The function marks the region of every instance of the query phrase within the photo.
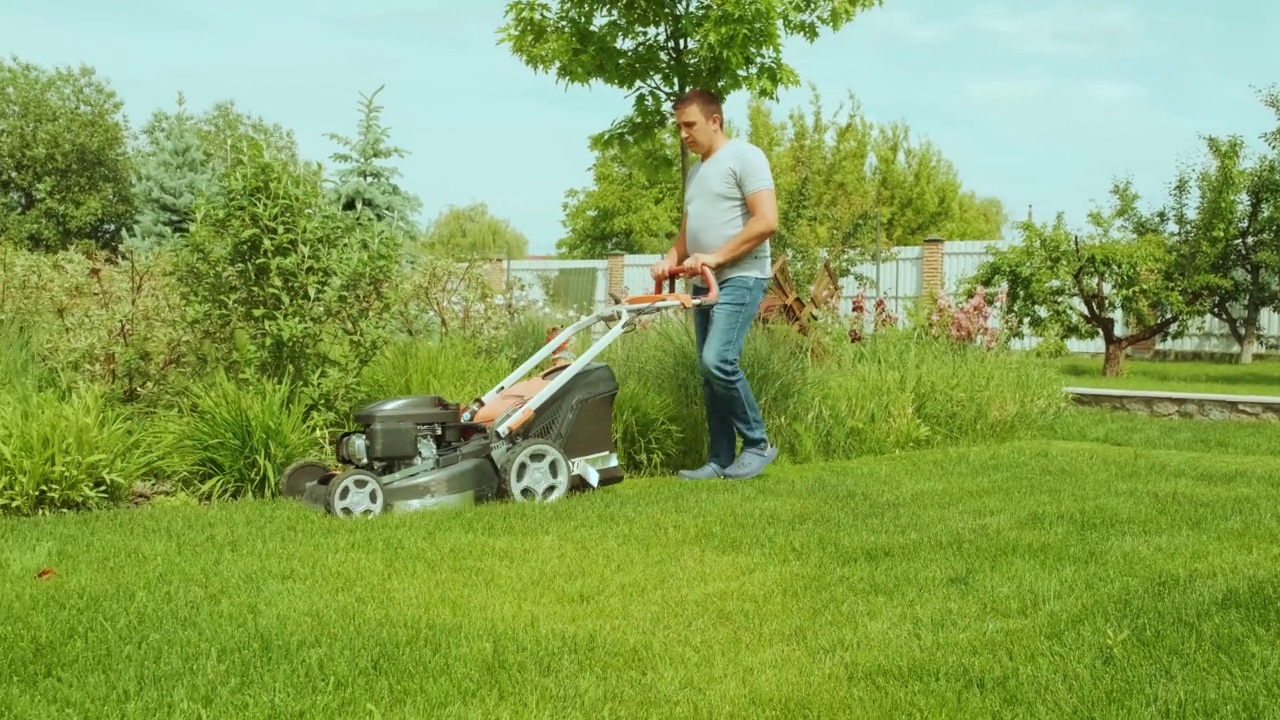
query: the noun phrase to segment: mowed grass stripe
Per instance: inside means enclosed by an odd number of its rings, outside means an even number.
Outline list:
[[[778,468],[765,480],[742,484],[644,480],[546,507],[507,504],[357,523],[339,522],[286,502],[123,511],[1,523],[7,609],[0,652],[0,712],[13,718],[53,715],[144,717],[198,715],[249,717],[787,717],[969,715],[995,712],[1046,717],[1256,713],[1275,704],[1280,609],[1280,526],[1275,521],[1280,459],[1041,441],[900,455],[837,465]],[[47,564],[60,574],[50,581],[32,579]]]

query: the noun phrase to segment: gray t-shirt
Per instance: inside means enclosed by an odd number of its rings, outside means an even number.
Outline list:
[[[690,254],[715,252],[735,237],[751,218],[745,198],[757,191],[774,188],[770,164],[763,151],[745,140],[734,138],[727,142],[704,163],[700,158],[696,159],[688,174],[684,201],[687,217],[686,247]],[[768,278],[772,270],[770,240],[766,239],[750,253],[732,264],[721,267],[716,272],[716,279],[721,282],[733,276]],[[698,278],[694,284],[702,285]]]

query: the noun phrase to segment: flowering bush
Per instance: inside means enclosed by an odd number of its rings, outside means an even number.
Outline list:
[[[975,345],[990,350],[1002,345],[1014,319],[1006,311],[1006,297],[1003,290],[989,303],[987,288],[978,287],[968,299],[958,304],[942,290],[936,292],[932,306],[911,314],[912,325],[920,327],[930,337],[946,340],[961,345]],[[875,331],[899,326],[899,318],[889,310],[886,300],[882,296],[875,299],[870,319],[867,307],[868,298],[865,290],[860,290],[851,303],[852,317],[848,335],[850,342],[858,344],[865,336],[869,322]]]
[[[867,313],[866,308],[867,296],[865,290],[860,289],[851,304],[852,317],[851,326],[848,333],[850,341],[855,343],[862,340],[867,321]],[[897,327],[900,319],[889,310],[885,297],[877,297],[874,303],[874,308],[871,320],[874,330]]]
[[[994,328],[990,320],[1003,318],[1006,297],[1003,289],[989,305],[986,289],[979,285],[966,301],[958,305],[941,290],[936,292],[934,306],[929,318],[928,330],[933,337],[944,337],[958,344],[977,344],[986,349],[993,349],[1002,342],[1002,324],[998,322]]]

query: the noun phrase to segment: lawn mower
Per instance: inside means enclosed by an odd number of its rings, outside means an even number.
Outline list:
[[[613,444],[613,406],[619,387],[610,366],[593,359],[643,316],[675,308],[708,307],[716,302],[719,292],[714,274],[704,266],[701,275],[709,291],[702,297],[676,292],[675,279],[686,272],[677,266],[663,294],[661,280],[655,283],[654,293],[628,297],[580,319],[557,333],[536,353],[487,392],[464,407],[433,394],[404,396],[374,402],[354,412],[355,429],[341,433],[335,444],[336,464],[308,459],[291,464],[280,477],[280,494],[335,516],[376,516],[385,513],[471,505],[479,502],[508,498],[518,501],[554,502],[567,494],[616,484],[624,479]],[[599,323],[615,323],[578,358],[562,351],[573,336]],[[551,357],[553,366],[531,377],[525,377]]]

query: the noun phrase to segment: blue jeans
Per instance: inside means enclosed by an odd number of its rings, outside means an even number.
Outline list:
[[[768,448],[768,442],[761,411],[739,363],[746,336],[752,325],[767,288],[768,279],[738,276],[726,280],[720,284],[718,301],[709,308],[694,309],[696,344],[705,399],[709,437],[709,461],[724,469],[734,462],[737,437],[742,437],[743,450]],[[695,285],[692,292],[695,297],[706,295],[706,288]]]

